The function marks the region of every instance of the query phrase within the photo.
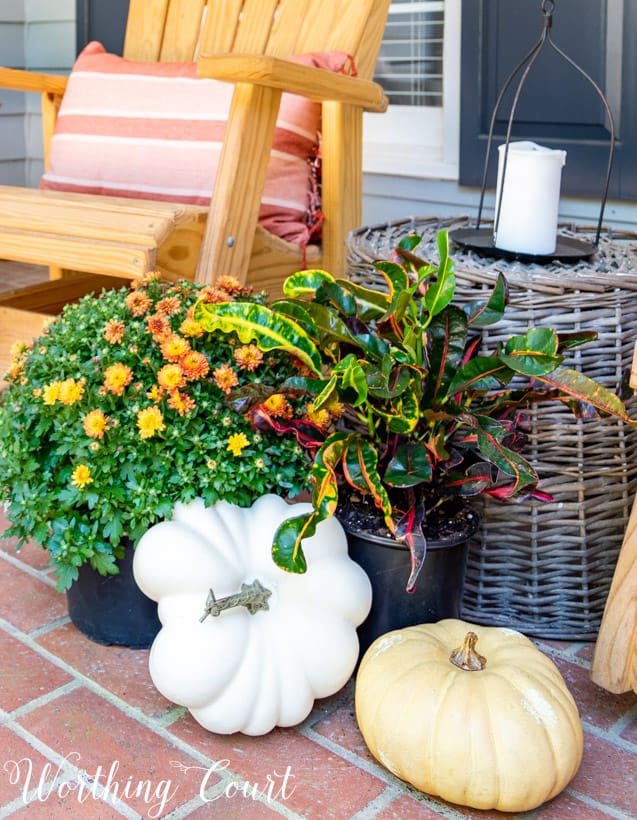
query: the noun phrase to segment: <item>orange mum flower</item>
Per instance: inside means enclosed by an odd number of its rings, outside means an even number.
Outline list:
[[[181,300],[176,296],[168,296],[160,300],[156,305],[156,311],[160,314],[167,316],[173,315],[177,313],[181,310]]]
[[[101,410],[98,409],[91,411],[84,417],[83,424],[84,431],[89,437],[99,439],[103,438],[105,430],[108,428],[108,419]]]
[[[122,396],[125,388],[133,380],[133,373],[131,368],[121,363],[117,363],[108,367],[104,374],[104,390],[120,396]]]
[[[111,344],[116,344],[122,341],[125,331],[125,326],[123,321],[112,319],[107,322],[104,328],[103,334],[105,339]]]
[[[177,362],[186,353],[190,350],[190,344],[186,339],[177,334],[173,333],[163,339],[161,343],[161,353],[166,360],[172,362]]]
[[[143,275],[133,280],[130,286],[132,290],[133,289],[143,288],[153,281],[159,280],[161,277],[161,272],[156,270],[156,271],[144,273]]]
[[[190,350],[180,358],[179,363],[187,380],[197,380],[202,378],[208,374],[209,370],[209,364],[205,355],[197,351]]]
[[[179,364],[174,363],[172,364],[168,364],[161,368],[157,375],[157,379],[160,386],[168,391],[172,391],[184,386],[186,382],[183,370]]]
[[[229,292],[218,287],[211,286],[203,288],[200,292],[200,298],[207,303],[218,303],[230,301],[234,301]]]
[[[127,307],[134,317],[139,317],[146,315],[152,307],[152,301],[146,293],[140,290],[136,290],[128,294],[125,301]]]
[[[180,416],[184,416],[189,412],[196,407],[195,401],[187,395],[176,390],[171,393],[168,399],[168,406],[177,411]]]
[[[293,409],[283,394],[273,394],[264,402],[264,406],[271,416],[275,417],[288,419],[292,417],[293,413]]]
[[[214,283],[217,288],[224,290],[229,294],[234,296],[240,294],[243,289],[240,282],[236,277],[229,275],[225,275],[217,278]]]
[[[214,370],[213,374],[215,382],[219,388],[226,394],[230,393],[231,389],[238,384],[238,379],[236,374],[230,365],[224,364]]]
[[[171,328],[170,323],[165,315],[153,314],[147,318],[146,322],[147,330],[155,341],[160,342],[171,333]]]
[[[234,351],[234,357],[237,364],[240,368],[253,372],[263,362],[263,354],[256,345],[251,344],[242,346]]]

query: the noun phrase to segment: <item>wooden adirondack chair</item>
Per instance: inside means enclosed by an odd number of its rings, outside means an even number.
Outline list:
[[[220,275],[231,274],[274,295],[285,277],[302,267],[303,257],[300,247],[272,235],[256,224],[282,91],[299,94],[322,103],[322,246],[306,248],[308,267],[323,267],[339,275],[345,275],[345,234],[361,222],[362,178],[362,111],[383,111],[387,104],[382,89],[371,80],[391,0],[130,0],[123,57],[139,61],[184,62],[197,60],[198,74],[236,84],[210,207],[0,186],[0,258],[50,266],[51,282],[7,295],[0,302],[0,357],[11,340],[38,334],[44,318],[80,294],[159,268],[169,278],[187,277],[208,284]],[[42,93],[46,167],[57,114],[68,78],[0,67],[0,86]],[[289,61],[294,54],[340,50],[352,56],[358,76],[347,76]]]

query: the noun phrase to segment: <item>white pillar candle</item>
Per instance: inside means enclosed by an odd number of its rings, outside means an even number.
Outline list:
[[[497,212],[501,189],[506,145],[499,146],[499,156],[496,198],[496,220],[497,230],[494,234],[494,246],[500,249],[535,255],[549,255],[555,253],[561,177],[561,171],[566,159],[566,151],[547,148],[528,141],[509,142],[504,185],[499,218]]]

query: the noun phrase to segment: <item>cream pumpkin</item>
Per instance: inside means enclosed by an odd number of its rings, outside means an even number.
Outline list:
[[[510,629],[478,626],[454,619],[392,631],[378,638],[368,649],[361,662],[356,681],[355,702],[358,725],[368,747],[377,760],[398,777],[426,793],[472,808],[517,812],[533,809],[561,792],[579,769],[583,750],[583,735],[578,709],[557,667],[528,638]]]
[[[371,586],[364,571],[348,557],[345,532],[333,516],[320,524],[315,535],[303,544],[308,566],[306,574],[287,573],[275,564],[271,555],[273,534],[285,519],[310,511],[310,504],[288,504],[276,495],[264,495],[249,508],[241,508],[223,501],[207,509],[201,500],[176,505],[173,519],[153,526],[140,540],[134,555],[134,577],[145,594],[158,602],[158,612],[162,627],[151,648],[148,668],[155,686],[168,699],[187,708],[202,726],[217,733],[265,734],[275,726],[292,726],[303,720],[311,710],[315,698],[325,697],[341,689],[353,672],[359,652],[356,628],[366,617],[371,605]]]

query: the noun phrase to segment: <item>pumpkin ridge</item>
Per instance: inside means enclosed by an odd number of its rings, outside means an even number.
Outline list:
[[[544,745],[548,748],[551,758],[551,764],[546,771],[551,771],[553,776],[552,783],[546,790],[546,794],[542,798],[541,802],[544,803],[553,797],[559,792],[557,774],[563,773],[563,769],[560,765],[560,757],[554,744],[554,732],[548,730],[545,720],[539,719],[543,716],[533,712],[529,712],[535,720],[544,740]],[[492,670],[491,678],[496,677],[503,681],[518,695],[519,699],[528,702],[527,693],[509,677]],[[544,698],[548,704],[555,700],[555,681],[551,681],[553,687],[541,686],[548,697]],[[571,717],[572,711],[564,708],[559,703],[562,720],[566,716],[569,727],[573,728]],[[573,777],[579,767],[579,761],[571,773],[567,782]],[[526,800],[533,789],[533,784],[529,781]],[[529,669],[524,669],[524,675],[536,677],[533,673],[529,673]],[[555,724],[560,725],[560,717],[556,716]]]

